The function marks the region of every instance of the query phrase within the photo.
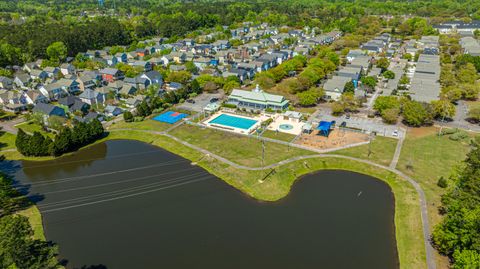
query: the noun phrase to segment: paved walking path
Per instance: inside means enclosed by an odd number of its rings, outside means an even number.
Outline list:
[[[399,139],[396,146],[395,152],[389,167],[393,169],[395,169],[398,163],[399,158],[401,153],[401,151],[406,134],[406,131],[404,136],[403,134]]]
[[[330,157],[345,159],[359,162],[387,170],[399,176],[411,184],[415,189],[419,196],[421,209],[421,217],[423,229],[424,245],[425,245],[427,266],[428,269],[436,269],[434,250],[430,243],[430,231],[426,199],[425,193],[419,184],[413,179],[402,172],[395,169],[396,164],[398,160],[403,142],[404,138],[401,138],[397,144],[397,148],[393,160],[389,167],[375,163],[371,161],[358,158],[334,154],[319,154],[295,157],[262,167],[251,167],[238,164],[207,150],[180,139],[165,132],[161,132],[145,130],[126,129],[129,130],[142,131],[165,136],[170,138],[180,143],[185,146],[189,147],[215,159],[238,169],[243,169],[253,171],[259,171],[267,169],[271,169],[297,161],[316,158],[323,158]]]

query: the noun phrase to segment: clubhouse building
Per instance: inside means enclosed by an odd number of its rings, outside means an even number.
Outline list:
[[[267,109],[278,110],[284,110],[288,108],[289,104],[289,100],[284,97],[280,95],[276,95],[267,93],[260,89],[258,85],[253,91],[248,91],[244,90],[234,89],[230,95],[227,101],[228,104],[233,104],[240,108],[244,108],[248,110],[263,110]]]

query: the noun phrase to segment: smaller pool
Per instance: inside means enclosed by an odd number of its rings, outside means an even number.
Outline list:
[[[207,123],[212,124],[216,124],[230,127],[242,129],[247,130],[249,129],[259,121],[251,119],[240,117],[238,117],[226,114],[222,114],[211,120]]]
[[[281,124],[280,126],[279,124],[279,129],[284,130],[292,130],[294,128],[293,125],[289,124]]]

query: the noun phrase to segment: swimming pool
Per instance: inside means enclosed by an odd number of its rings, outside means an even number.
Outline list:
[[[241,117],[238,117],[226,114],[222,114],[207,123],[212,124],[216,124],[246,130],[250,129],[253,125],[254,125],[259,121],[255,120]]]

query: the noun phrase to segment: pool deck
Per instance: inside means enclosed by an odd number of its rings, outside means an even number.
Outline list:
[[[261,125],[261,121],[262,122],[268,119],[269,117],[263,115],[253,116],[251,117],[230,113],[223,111],[219,111],[214,114],[202,122],[202,124],[208,127],[225,131],[228,131],[245,135],[250,133]],[[248,129],[237,128],[220,124],[215,123],[211,123],[209,122],[216,118],[223,114],[230,115],[230,116],[247,119],[254,120],[258,121]]]
[[[303,122],[299,122],[292,120],[286,120],[282,115],[278,114],[275,117],[274,120],[267,128],[269,130],[281,132],[290,134],[294,135],[298,135],[302,132],[302,128],[305,123]],[[278,127],[283,124],[288,124],[293,126],[293,128],[289,130],[281,129]]]

